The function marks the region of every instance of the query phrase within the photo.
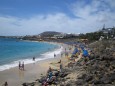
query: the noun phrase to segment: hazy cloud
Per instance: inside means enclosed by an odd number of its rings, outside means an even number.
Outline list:
[[[31,34],[29,35],[38,34],[44,31],[55,31],[64,32],[71,33],[69,32],[76,33],[84,33],[98,30],[98,29],[102,28],[102,27],[104,23],[107,27],[111,27],[114,26],[115,20],[115,9],[114,11],[115,5],[115,1],[113,0],[93,0],[88,4],[84,1],[86,0],[78,0],[78,1],[72,4],[71,5],[69,9],[71,9],[72,15],[73,13],[76,17],[77,18],[72,18],[66,15],[66,13],[61,13],[63,12],[53,14],[43,15],[39,15],[33,16],[29,18],[21,18],[9,16],[5,17],[6,16],[1,16],[0,19],[0,35],[26,35]]]

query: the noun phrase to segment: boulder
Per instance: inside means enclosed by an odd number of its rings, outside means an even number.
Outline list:
[[[76,86],[80,86],[81,85],[82,86],[86,83],[83,79],[79,79],[75,82]]]

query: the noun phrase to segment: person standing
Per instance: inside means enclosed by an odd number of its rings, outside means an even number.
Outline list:
[[[60,72],[62,72],[62,63],[60,63]]]
[[[7,80],[4,84],[4,86],[8,86]]]
[[[21,69],[21,62],[19,60],[19,69]]]
[[[65,47],[65,51],[66,53],[66,49]]]
[[[22,70],[24,70],[24,61],[22,64]]]
[[[54,52],[54,57],[55,59],[56,55]]]
[[[35,61],[35,57],[33,57],[33,61]]]

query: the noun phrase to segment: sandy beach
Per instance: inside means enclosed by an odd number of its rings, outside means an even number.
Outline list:
[[[3,85],[6,80],[8,82],[8,86],[22,86],[21,84],[25,82],[30,82],[34,81],[40,77],[42,73],[43,75],[46,74],[47,71],[50,65],[53,69],[59,69],[59,65],[57,64],[58,65],[53,65],[53,63],[58,63],[56,62],[60,61],[60,58],[62,61],[66,61],[63,63],[67,62],[67,59],[65,59],[64,55],[61,57],[61,53],[54,58],[44,60],[34,63],[25,65],[25,70],[23,71],[18,69],[18,67],[12,68],[7,70],[1,71],[0,72],[0,86],[2,86],[2,83]],[[65,48],[68,49],[68,46],[64,44],[63,44],[62,48],[63,47],[62,53],[63,51],[64,53]]]
[[[35,86],[41,86],[41,84],[40,79],[41,81],[41,77],[46,76],[49,67],[51,67],[51,69],[56,69],[56,71],[60,69],[60,62],[63,66],[64,72],[61,71],[59,77],[57,79],[59,80],[56,85],[59,86],[97,86],[115,86],[115,58],[113,57],[109,57],[110,55],[113,56],[115,55],[114,52],[110,52],[113,48],[114,47],[109,48],[110,50],[109,52],[107,47],[107,49],[105,49],[106,44],[108,44],[108,41],[103,42],[105,43],[99,41],[88,45],[90,49],[88,51],[90,56],[84,56],[82,55],[87,55],[86,53],[84,54],[85,49],[87,50],[88,48],[84,48],[82,51],[82,47],[77,49],[80,51],[75,55],[77,56],[71,56],[71,58],[69,58],[71,54],[76,48],[76,46],[74,47],[64,44],[62,44],[63,50],[62,49],[63,54],[61,57],[61,52],[54,58],[52,58],[44,60],[34,63],[25,65],[25,70],[23,71],[19,70],[18,67],[12,68],[8,70],[1,71],[0,74],[0,86],[2,86],[5,81],[9,82],[8,83],[8,86],[22,86],[23,83],[30,84],[34,84],[31,82],[35,82],[34,85]],[[105,53],[98,51],[100,49],[109,53],[106,54]],[[68,51],[68,57],[66,56],[65,55],[65,49],[67,53]],[[65,76],[60,76],[62,74],[64,75],[64,73],[68,75]],[[115,46],[115,42],[111,41],[112,45],[114,44]],[[104,45],[103,47],[96,47],[100,45]],[[52,83],[51,85],[46,85],[48,86],[52,86]],[[72,48],[70,51],[70,47]],[[28,85],[26,86],[30,86],[32,85]],[[105,57],[101,56],[104,55]],[[42,84],[43,86],[45,83]],[[110,47],[109,44],[108,47]],[[92,50],[92,51],[90,50],[91,48]],[[95,55],[94,53],[95,51]],[[60,61],[61,59],[61,63]],[[53,85],[54,86],[54,83]]]

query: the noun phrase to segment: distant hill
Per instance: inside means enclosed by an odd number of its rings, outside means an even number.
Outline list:
[[[55,35],[60,35],[62,33],[60,32],[50,31],[46,31],[44,32],[40,34],[38,34],[42,37],[51,37]]]

